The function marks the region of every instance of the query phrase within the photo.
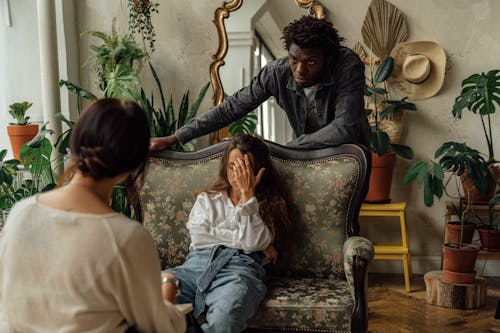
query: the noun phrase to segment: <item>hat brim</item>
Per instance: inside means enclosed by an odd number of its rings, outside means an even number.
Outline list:
[[[390,53],[394,60],[394,65],[392,73],[387,82],[390,84],[392,89],[396,91],[400,97],[408,97],[408,99],[414,101],[428,98],[433,96],[438,93],[442,86],[444,81],[446,60],[446,56],[444,51],[437,43],[429,41],[419,41],[415,42],[405,42],[397,44]],[[415,54],[420,54],[426,56],[430,61],[430,72],[428,77],[423,81],[419,83],[413,83],[406,80],[402,74],[402,66],[406,57]]]

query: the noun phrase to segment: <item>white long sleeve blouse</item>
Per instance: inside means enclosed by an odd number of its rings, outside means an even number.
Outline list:
[[[259,205],[257,200],[254,196],[244,204],[241,201],[235,206],[225,192],[220,192],[215,194],[203,192],[197,196],[196,201],[191,211],[187,225],[191,238],[191,242],[190,249],[195,250],[206,249],[218,245],[239,249],[246,253],[264,250],[272,242],[272,236],[270,231],[262,219],[259,214]]]

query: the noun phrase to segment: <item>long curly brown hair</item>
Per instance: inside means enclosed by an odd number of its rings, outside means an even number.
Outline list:
[[[292,42],[301,48],[314,48],[321,49],[325,55],[334,56],[337,54],[342,42],[344,41],[344,38],[340,37],[337,30],[334,27],[332,23],[324,19],[320,19],[307,15],[295,20],[283,29],[283,36],[280,38],[283,40],[284,48],[288,51]]]
[[[272,233],[275,247],[278,251],[288,249],[290,245],[292,234],[292,225],[289,214],[292,203],[287,189],[280,174],[275,168],[270,158],[269,149],[263,140],[256,136],[247,134],[244,134],[233,137],[227,146],[222,160],[217,179],[207,192],[211,193],[226,192],[228,195],[231,188],[227,174],[227,165],[230,152],[234,149],[239,149],[242,154],[251,154],[253,159],[253,170],[256,175],[261,168],[265,168],[265,172],[255,190],[255,195],[259,204],[259,214]]]

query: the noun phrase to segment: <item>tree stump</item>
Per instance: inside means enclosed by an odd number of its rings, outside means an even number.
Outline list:
[[[473,284],[455,284],[447,282],[442,279],[442,271],[432,271],[424,274],[424,280],[426,287],[426,300],[428,304],[432,304],[444,307],[460,309],[474,309],[485,305],[486,301],[486,292],[487,290],[484,278],[476,277],[476,278]]]

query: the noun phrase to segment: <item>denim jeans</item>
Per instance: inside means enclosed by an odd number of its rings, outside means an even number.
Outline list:
[[[237,333],[243,331],[246,327],[246,321],[254,315],[266,292],[266,288],[262,280],[265,272],[262,266],[260,254],[255,253],[250,255],[244,254],[237,250],[218,246],[211,249],[194,251],[189,254],[184,265],[165,270],[175,275],[180,282],[181,293],[177,298],[177,303],[193,303],[195,316],[206,310],[205,318],[207,322],[202,325],[203,331],[207,333],[213,332],[222,333]],[[220,265],[222,257],[224,261],[221,268]]]

